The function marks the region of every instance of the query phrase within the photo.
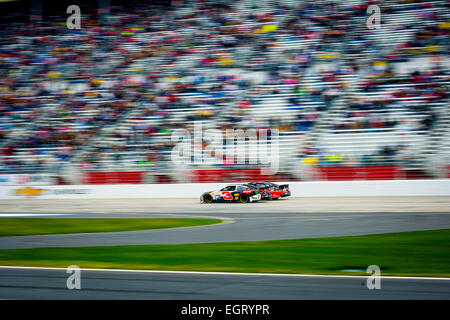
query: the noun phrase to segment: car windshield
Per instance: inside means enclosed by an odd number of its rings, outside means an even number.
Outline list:
[[[267,188],[268,186],[266,184],[262,183],[259,183],[257,184],[259,188]]]
[[[235,190],[235,186],[228,186],[223,188],[219,191],[233,191]]]

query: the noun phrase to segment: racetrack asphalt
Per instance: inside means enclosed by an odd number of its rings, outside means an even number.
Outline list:
[[[67,290],[66,285],[67,275],[65,270],[29,269],[14,269],[1,267],[0,272],[0,299],[190,299],[293,299],[450,299],[450,281],[443,279],[396,279],[382,277],[382,290],[369,290],[366,286],[366,277],[328,277],[324,276],[304,277],[257,275],[241,275],[182,272],[178,273],[154,272],[82,271],[82,290]],[[360,212],[351,211],[341,212],[324,211],[318,212],[305,212],[300,207],[296,210],[296,201],[288,200],[275,203],[244,206],[238,205],[206,205],[199,211],[181,212],[177,210],[159,210],[159,208],[100,213],[79,211],[67,209],[57,212],[43,208],[33,211],[10,211],[26,217],[48,214],[42,217],[85,218],[97,218],[216,217],[225,219],[228,223],[207,226],[126,232],[33,236],[0,238],[0,249],[52,247],[103,246],[126,245],[200,243],[329,237],[450,228],[450,215],[448,211],[424,212],[407,209],[403,202],[391,212],[370,212],[370,208]],[[284,203],[288,204],[288,210],[283,210]],[[4,211],[0,218],[8,216]],[[444,205],[449,201],[444,199]]]
[[[69,290],[66,285],[68,276],[65,269],[46,269],[10,268],[0,267],[0,299],[64,299],[68,300],[83,299],[87,300],[116,299],[188,300],[287,300],[376,299],[394,300],[417,299],[450,299],[450,279],[406,278],[395,278],[381,277],[380,289],[368,290],[366,277],[303,276],[299,275],[233,274],[174,272],[157,272],[92,270],[82,269],[80,275],[80,290]]]
[[[227,223],[205,226],[124,232],[30,236],[1,237],[0,249],[8,249],[50,247],[110,246],[127,245],[202,243],[240,241],[254,241],[288,239],[345,236],[395,232],[439,229],[450,228],[450,213],[413,213],[409,212],[377,213],[288,213],[278,212],[274,213],[236,212],[234,213],[222,213],[217,216],[192,213],[176,214],[162,214],[158,213],[138,214],[129,213],[119,214],[78,214],[74,213],[64,217],[97,217],[121,217],[125,218],[140,217],[154,218],[159,217],[214,217],[226,219]]]

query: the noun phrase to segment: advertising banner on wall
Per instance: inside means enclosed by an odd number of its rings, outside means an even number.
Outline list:
[[[57,182],[55,178],[47,174],[0,174],[0,186],[26,185],[53,185]]]

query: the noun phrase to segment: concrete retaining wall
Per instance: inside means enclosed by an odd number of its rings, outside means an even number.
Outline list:
[[[143,198],[199,198],[203,192],[220,189],[228,184],[203,183],[205,184],[139,184],[93,185],[47,186],[0,186],[0,199],[15,199],[28,198],[51,199],[110,199]],[[372,181],[332,181],[309,182],[287,182],[290,186],[293,197],[330,197],[387,196],[450,196],[450,179],[439,179],[435,180],[394,180]]]

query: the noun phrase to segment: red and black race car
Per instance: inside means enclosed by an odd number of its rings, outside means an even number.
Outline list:
[[[246,185],[230,185],[219,190],[206,192],[201,195],[200,200],[201,203],[224,202],[239,202],[243,203],[254,202],[261,200],[261,195],[257,189],[253,187]]]
[[[278,185],[274,183],[269,182],[265,184],[267,184],[274,188],[276,190],[282,191],[281,192],[281,197],[284,197],[291,196],[291,192],[289,188],[289,184]]]
[[[248,185],[257,188],[261,194],[263,200],[275,200],[281,198],[283,195],[283,189],[280,189],[279,186],[273,183],[267,182],[254,182],[246,184]]]

